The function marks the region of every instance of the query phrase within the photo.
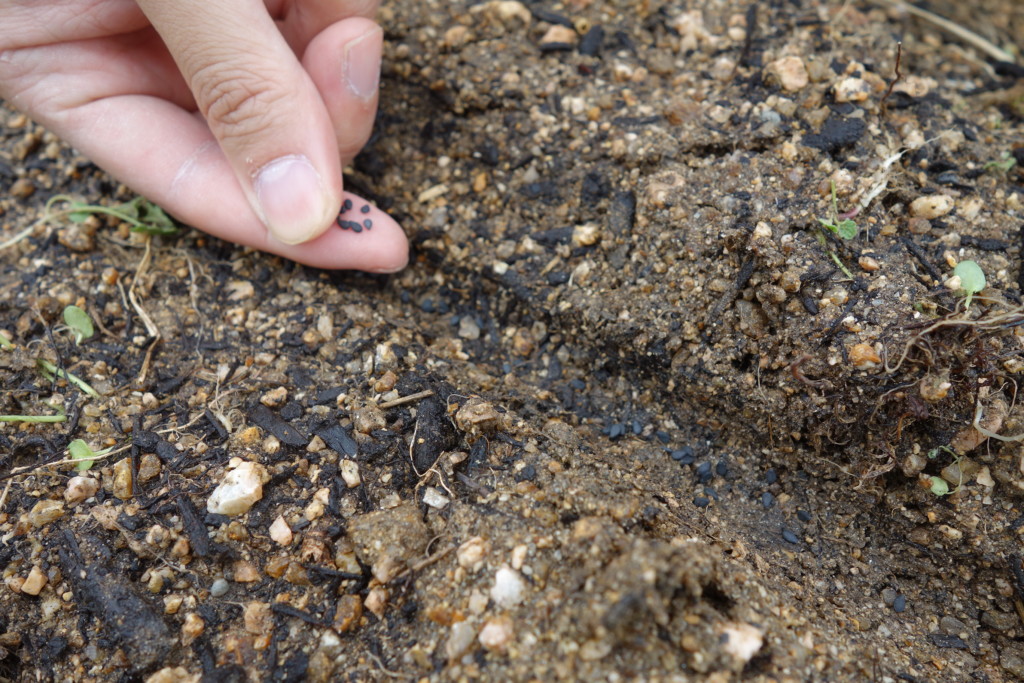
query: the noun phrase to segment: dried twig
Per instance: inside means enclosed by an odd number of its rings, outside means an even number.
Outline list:
[[[378,407],[382,409],[387,409],[418,401],[428,397],[433,396],[435,392],[432,390],[426,390],[412,394],[379,404]]]
[[[888,4],[936,26],[982,52],[994,60],[1015,63],[1015,57],[976,33],[962,26],[934,13],[901,0],[883,0]]]

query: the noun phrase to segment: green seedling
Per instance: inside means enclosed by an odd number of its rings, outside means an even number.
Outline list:
[[[77,461],[76,466],[77,471],[86,471],[91,468],[95,460],[100,458],[111,452],[113,448],[108,448],[97,451],[93,451],[89,445],[82,439],[76,439],[68,445],[69,454],[72,459]]]
[[[954,270],[954,276],[960,277],[960,292],[966,295],[965,310],[969,308],[973,295],[983,290],[986,286],[986,279],[983,270],[975,261],[967,260],[959,263]]]
[[[48,381],[52,381],[58,376],[62,377],[88,395],[96,398],[100,397],[99,393],[85,381],[73,374],[59,368],[49,361],[41,358],[37,360],[37,366]]]
[[[983,168],[986,170],[995,169],[1004,173],[1008,173],[1016,164],[1016,160],[1014,156],[1007,151],[1004,151],[998,160],[990,161],[985,164]]]
[[[937,476],[932,476],[929,478],[930,484],[929,490],[936,496],[952,495],[960,491],[962,487],[962,482],[963,477],[961,473],[961,481],[956,488],[951,491],[949,487],[949,483],[941,477]],[[930,459],[935,459],[942,450],[953,456],[954,460],[954,464],[959,463],[960,457],[954,450],[947,446],[939,446],[928,451],[927,456]]]
[[[57,423],[67,421],[66,415],[39,416],[29,415],[0,415],[0,422],[12,422],[35,423]]]
[[[824,227],[845,240],[849,240],[855,238],[858,233],[858,227],[856,222],[849,218],[839,220],[836,188],[834,180],[830,182],[832,205],[829,217],[827,219],[817,218],[818,222]]]
[[[46,213],[48,218],[66,217],[73,222],[84,222],[90,215],[101,214],[113,216],[129,224],[132,231],[150,235],[158,235],[167,236],[176,234],[179,230],[171,218],[158,206],[140,196],[128,202],[111,207],[102,206],[78,201],[68,195],[60,194],[49,199],[46,205]],[[67,203],[69,207],[55,212],[52,208],[59,203]]]
[[[92,321],[87,312],[77,306],[69,305],[63,310],[63,317],[65,322],[74,334],[76,341],[76,345],[80,345],[83,340],[91,338],[94,334],[94,329]]]
[[[0,333],[0,348],[9,349],[13,349],[15,346],[4,334]]]

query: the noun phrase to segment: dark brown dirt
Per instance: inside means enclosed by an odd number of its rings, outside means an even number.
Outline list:
[[[0,154],[2,240],[27,235],[0,253],[0,330],[17,346],[0,350],[1,414],[67,414],[56,424],[0,423],[0,568],[0,677],[11,680],[761,680],[998,681],[1024,678],[1024,575],[1020,545],[1024,477],[1020,441],[987,438],[972,423],[1005,439],[1024,431],[1016,394],[1022,359],[1021,235],[1024,230],[1024,114],[1021,73],[883,3],[758,3],[571,0],[563,3],[395,2],[381,10],[388,42],[378,133],[346,179],[404,221],[416,251],[409,270],[390,278],[315,271],[183,231],[176,237],[147,238],[110,219],[40,221],[46,200],[59,192],[110,205],[132,196],[24,117],[4,110]],[[993,1],[974,14],[938,2],[930,7],[1007,49],[1024,24],[1019,4]],[[207,502],[232,469],[263,481],[251,509],[235,515],[210,513]],[[114,451],[83,474],[99,483],[95,494],[77,501],[65,449],[73,438]],[[960,260],[978,261],[989,285],[970,305],[947,282]],[[90,311],[98,334],[77,347],[60,314],[71,303]],[[820,227],[831,212],[830,180],[859,234],[845,241]],[[40,357],[89,382],[99,399],[38,371]],[[946,477],[951,496],[932,494],[933,477]]]

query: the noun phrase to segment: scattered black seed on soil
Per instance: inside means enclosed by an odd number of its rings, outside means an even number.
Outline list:
[[[797,515],[798,519],[803,522],[809,522],[812,518],[811,513],[801,509],[797,509]]]
[[[370,205],[365,205],[360,208],[361,213],[365,214],[369,213],[371,209]]]
[[[590,56],[599,56],[605,35],[605,30],[599,24],[590,28],[580,41],[578,50],[581,55]]]
[[[728,474],[728,466],[725,460],[719,460],[715,467],[715,472],[720,476],[725,478]]]
[[[366,218],[363,222],[363,227],[367,229],[368,230],[372,228],[373,226],[372,220]]]
[[[711,462],[707,461],[700,464],[697,468],[695,474],[702,485],[710,481],[713,477],[712,466]]]
[[[696,496],[693,500],[694,505],[700,508],[705,508],[710,507],[711,499],[705,496]]]
[[[344,212],[350,211],[353,205],[351,200],[349,199],[345,199],[342,205],[342,207],[341,211]]]
[[[800,541],[796,534],[789,529],[783,528],[782,531],[782,536],[784,540],[792,544],[798,545]]]
[[[693,458],[693,449],[689,446],[684,446],[683,448],[671,451],[670,456],[673,460],[680,461],[680,462],[687,458]]]
[[[767,509],[771,508],[774,502],[774,496],[769,492],[763,492],[761,496],[761,503],[764,508]]]
[[[776,470],[774,468],[768,469],[765,474],[765,480],[766,484],[771,485],[777,482],[778,476]]]
[[[721,500],[717,492],[714,488],[708,487],[704,487],[703,492],[709,497],[716,501]]]
[[[906,597],[903,595],[897,595],[892,605],[894,611],[898,613],[904,612],[906,608]]]

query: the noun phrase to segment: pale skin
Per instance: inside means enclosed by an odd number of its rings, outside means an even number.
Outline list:
[[[377,106],[383,32],[372,20],[380,0],[6,0],[0,4],[0,97],[59,135],[101,167],[185,223],[218,237],[320,268],[394,272],[407,265],[408,247],[403,231],[388,215],[371,205],[358,219],[372,220],[373,230],[340,229],[335,220],[346,198],[360,210],[369,202],[342,190],[342,171],[368,140]]]

